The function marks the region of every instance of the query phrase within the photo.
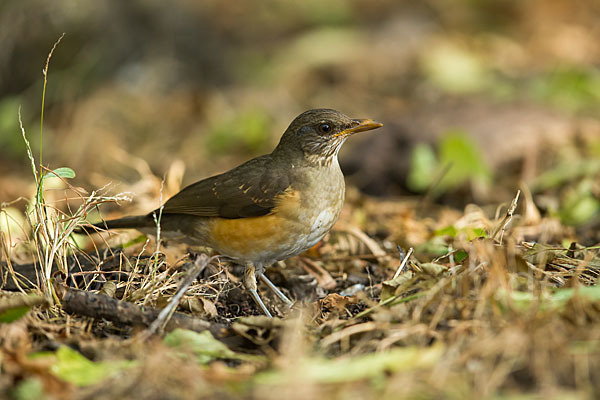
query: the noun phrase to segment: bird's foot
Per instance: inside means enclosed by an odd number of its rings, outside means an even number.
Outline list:
[[[259,307],[264,314],[270,318],[272,318],[272,315],[260,297],[257,290],[257,284],[255,271],[255,267],[252,265],[247,265],[244,274],[243,284],[250,294],[255,302]]]
[[[290,306],[293,305],[293,302],[274,284],[270,281],[264,273],[265,272],[259,272],[257,275],[283,302]]]

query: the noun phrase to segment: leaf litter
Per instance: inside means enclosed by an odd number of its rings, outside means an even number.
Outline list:
[[[521,240],[525,221],[520,214],[525,207],[507,199],[508,209],[491,219],[480,207],[468,206],[462,214],[437,205],[426,211],[409,199],[399,203],[364,197],[359,206],[352,204],[341,223],[322,244],[299,257],[278,264],[268,271],[272,280],[297,301],[291,310],[264,291],[267,304],[283,318],[270,320],[261,315],[240,285],[241,268],[220,257],[211,262],[185,292],[175,314],[185,314],[220,327],[222,333],[204,328],[196,332],[178,329],[146,340],[141,339],[146,326],[65,313],[60,304],[36,306],[25,316],[16,315],[14,323],[0,325],[5,384],[36,388],[31,380],[39,379],[47,393],[68,393],[76,397],[102,389],[113,397],[129,395],[136,384],[148,391],[187,368],[197,372],[196,378],[176,377],[187,391],[209,397],[216,394],[275,397],[269,386],[287,391],[301,383],[304,388],[299,393],[340,396],[356,385],[365,396],[391,395],[462,397],[519,391],[561,393],[566,390],[597,391],[600,293],[595,285],[600,264],[597,247],[551,245]],[[147,310],[166,306],[190,269],[193,255],[205,250],[161,245],[157,254],[154,243],[145,240],[118,251],[115,243],[129,241],[119,235],[107,238],[112,255],[97,251],[89,265],[80,262],[78,271],[55,276],[54,285],[94,293]],[[138,375],[150,368],[159,368],[165,376],[155,382]],[[57,379],[74,385],[58,391],[52,383]],[[564,239],[572,240],[571,231],[560,226]],[[177,371],[159,367],[163,363],[177,365]],[[415,249],[399,255],[397,247]],[[406,226],[420,226],[415,232],[406,232]],[[542,226],[548,217],[541,217],[535,223]],[[118,383],[119,379],[133,380],[137,383]],[[159,393],[171,393],[171,389],[161,388]],[[363,214],[358,222],[352,215]]]

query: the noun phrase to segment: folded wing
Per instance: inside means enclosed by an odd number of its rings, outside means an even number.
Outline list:
[[[195,183],[185,188],[166,202],[162,211],[163,214],[180,214],[207,217],[218,217],[232,219],[261,216],[270,213],[275,206],[276,197],[288,189],[290,185],[289,177],[283,170],[270,168],[270,155],[254,159],[227,172]]]

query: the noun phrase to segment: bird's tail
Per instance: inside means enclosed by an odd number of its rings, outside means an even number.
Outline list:
[[[90,226],[82,227],[75,230],[75,233],[94,233],[99,231],[97,230],[128,229],[135,229],[146,228],[156,226],[151,216],[147,215],[141,215],[139,216],[131,216],[95,223]]]

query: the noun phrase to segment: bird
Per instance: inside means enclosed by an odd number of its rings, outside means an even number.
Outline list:
[[[278,144],[271,153],[254,158],[226,172],[201,180],[186,187],[165,202],[163,206],[145,215],[131,216],[90,224],[96,228],[115,229],[135,229],[147,234],[156,234],[157,220],[160,224],[161,237],[186,243],[207,246],[245,266],[242,282],[261,311],[268,317],[273,317],[257,292],[257,276],[284,302],[291,305],[290,299],[265,276],[265,268],[280,260],[284,260],[308,250],[320,241],[334,225],[342,210],[345,194],[345,180],[338,161],[338,154],[345,141],[354,134],[379,128],[384,125],[370,119],[353,119],[336,110],[322,108],[305,111],[296,117],[282,135]]]

